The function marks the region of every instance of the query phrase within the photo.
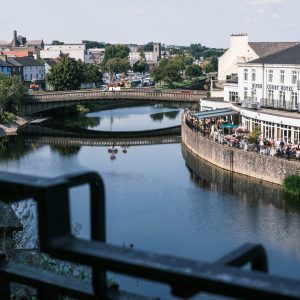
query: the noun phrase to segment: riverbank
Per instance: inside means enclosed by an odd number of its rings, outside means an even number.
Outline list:
[[[255,153],[236,148],[223,145],[208,139],[188,127],[183,118],[182,127],[182,141],[188,149],[201,158],[223,169],[273,183],[281,185],[286,177],[290,175],[298,174],[300,167],[299,161],[291,161],[275,157]]]
[[[28,124],[32,119],[33,118],[27,117],[16,117],[16,120],[7,124],[0,124],[0,138],[5,136],[12,135],[16,135],[19,128]]]

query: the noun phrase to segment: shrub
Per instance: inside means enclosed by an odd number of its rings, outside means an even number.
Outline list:
[[[287,200],[291,201],[294,203],[299,203],[300,205],[300,176],[296,175],[290,175],[285,178],[283,184],[283,191],[285,196]]]

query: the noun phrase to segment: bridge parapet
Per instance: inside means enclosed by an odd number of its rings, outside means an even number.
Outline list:
[[[205,96],[205,93],[193,93],[162,91],[163,92],[147,91],[136,91],[132,90],[128,91],[122,90],[120,91],[78,91],[58,92],[54,92],[42,94],[30,95],[27,100],[28,103],[62,101],[66,101],[70,100],[74,101],[79,100],[107,99],[111,98],[116,99],[126,99],[157,100],[178,101],[195,102],[199,102],[201,98]]]

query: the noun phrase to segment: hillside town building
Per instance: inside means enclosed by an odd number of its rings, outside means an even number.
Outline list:
[[[13,37],[12,41],[10,41],[0,40],[0,50],[2,54],[6,54],[10,51],[14,52],[14,56],[19,57],[23,57],[22,55],[26,52],[32,52],[35,57],[37,58],[41,49],[43,49],[44,45],[43,39],[39,40],[27,40],[26,37],[20,36],[22,35],[17,35],[17,31],[13,31]],[[13,56],[12,53],[9,53],[9,56]],[[20,52],[23,52],[23,54],[20,54]],[[30,55],[23,55],[25,56],[29,56]]]
[[[81,60],[85,63],[88,59],[86,48],[86,44],[69,44],[57,45],[45,44],[44,46],[44,50],[40,50],[40,57],[44,59],[47,58],[53,59],[58,58],[62,55],[66,55],[66,54],[71,58],[73,58],[77,60]]]
[[[238,73],[238,64],[242,63],[246,63],[252,60],[264,57],[288,48],[298,44],[298,42],[250,42],[247,34],[241,33],[243,34],[232,34],[230,37],[230,43],[229,47],[225,53],[219,58],[218,69],[218,81],[225,81],[229,78]]]
[[[158,62],[161,58],[161,44],[159,43],[154,43],[153,46],[153,51],[148,51],[144,52],[145,58],[145,62],[149,69],[158,64]],[[131,66],[132,66],[141,60],[141,53],[142,49],[139,47],[130,47],[129,60]]]
[[[300,43],[296,45],[270,55],[245,63],[238,64],[238,76],[227,81],[224,85],[224,98],[201,100],[202,110],[216,109],[221,108],[232,108],[240,112],[242,125],[251,131],[258,127],[261,130],[263,138],[281,140],[295,144],[300,143],[300,104],[299,100],[300,94]]]

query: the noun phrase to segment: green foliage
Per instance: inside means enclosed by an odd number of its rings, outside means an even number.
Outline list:
[[[285,178],[283,184],[283,191],[286,198],[288,200],[294,203],[295,204],[300,204],[300,176],[296,175],[290,175]]]
[[[153,42],[150,42],[146,44],[143,49],[145,52],[152,52],[153,50]]]
[[[253,131],[249,134],[248,141],[251,144],[253,144],[257,142],[261,134],[261,132],[259,128],[257,127],[255,127]]]
[[[209,62],[210,63],[206,64],[205,68],[205,72],[207,73],[212,72],[217,72],[218,70],[218,58],[216,57],[212,57]]]
[[[133,65],[133,71],[136,72],[144,72],[145,70],[145,64],[144,62],[140,62]]]
[[[202,75],[202,69],[197,65],[190,65],[186,67],[185,74],[188,78],[192,79],[193,78],[198,77]]]
[[[224,52],[224,49],[209,48],[200,44],[191,44],[189,48],[189,51],[194,58],[196,59],[200,59],[201,57],[205,58],[212,57],[217,57],[221,56]]]
[[[83,62],[83,82],[90,83],[97,83],[102,82],[102,79],[103,75],[97,66],[92,64],[84,64]]]
[[[112,76],[116,73],[125,73],[130,69],[129,58],[128,58],[130,50],[128,46],[124,45],[107,45],[105,49],[105,54],[104,59],[102,63],[102,67],[103,69],[108,71],[111,75]]]
[[[8,111],[15,114],[18,114],[20,106],[26,97],[27,95],[27,90],[20,80],[17,77],[13,76],[9,76],[2,74],[0,74],[0,118],[3,119],[5,118],[4,111]]]
[[[151,73],[151,74],[155,81],[164,81],[168,83],[176,82],[181,81],[181,77],[182,61],[179,57],[174,57],[176,58],[167,59],[165,58],[161,60],[159,66],[154,68]]]
[[[76,90],[80,88],[80,84],[83,82],[84,78],[83,63],[75,60],[66,56],[61,58],[60,58],[58,63],[53,66],[48,74],[46,79],[53,88],[58,91],[71,90]]]
[[[82,43],[86,45],[86,49],[95,48],[105,48],[105,44],[104,43],[100,43],[96,41],[83,40]]]
[[[105,65],[105,69],[112,75],[116,73],[126,73],[130,68],[130,66],[128,58],[112,58],[107,61]]]
[[[58,41],[59,40],[54,40],[53,42],[52,40],[52,45],[64,45],[64,42]]]
[[[104,59],[102,65],[105,68],[106,65],[109,60],[117,58],[122,59],[127,59],[128,61],[128,58],[130,50],[128,46],[124,45],[107,45],[105,48],[105,54]]]

